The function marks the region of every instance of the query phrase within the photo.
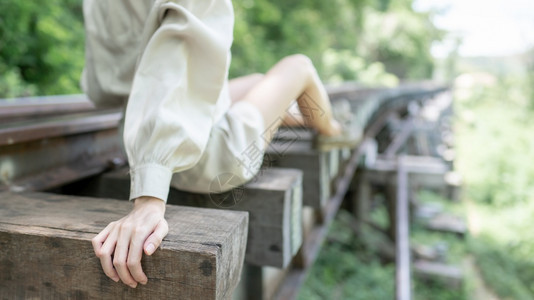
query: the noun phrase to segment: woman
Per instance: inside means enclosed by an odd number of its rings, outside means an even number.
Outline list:
[[[110,224],[93,239],[93,247],[107,276],[135,288],[138,283],[147,284],[147,278],[140,265],[143,252],[147,255],[153,254],[169,230],[164,215],[169,186],[196,192],[207,192],[211,181],[219,174],[227,172],[235,174],[243,183],[252,178],[258,170],[260,163],[253,161],[242,164],[240,158],[251,144],[264,151],[276,129],[283,123],[289,125],[306,124],[325,136],[335,136],[341,133],[341,126],[333,119],[328,97],[310,60],[301,54],[284,58],[264,75],[251,75],[227,82],[234,17],[230,0],[177,0],[173,1],[149,0],[138,1],[122,0],[84,0],[84,11],[86,34],[86,66],[82,78],[82,86],[91,99],[100,106],[122,105],[127,102],[124,127],[124,141],[131,172],[131,198],[135,206],[127,216]],[[295,98],[301,110],[318,111],[322,114],[289,115],[288,109]]]

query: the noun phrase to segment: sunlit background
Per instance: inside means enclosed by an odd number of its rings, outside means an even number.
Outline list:
[[[433,19],[437,26],[448,31],[451,36],[442,43],[436,43],[432,49],[433,56],[444,57],[454,50],[455,44],[454,37],[460,38],[459,52],[460,56],[505,56],[521,54],[534,47],[534,1],[524,0],[415,0],[414,9],[422,11],[433,10],[437,12]]]

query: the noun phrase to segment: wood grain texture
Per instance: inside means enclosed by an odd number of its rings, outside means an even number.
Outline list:
[[[246,255],[246,262],[253,265],[264,266],[285,267],[296,253],[302,242],[301,216],[302,202],[302,171],[292,169],[268,168],[261,171],[259,175],[248,183],[234,191],[227,192],[220,195],[191,193],[171,188],[168,199],[168,203],[173,204],[198,207],[204,207],[249,212],[250,217]],[[127,199],[129,195],[130,180],[127,167],[113,172],[106,173],[82,184],[76,184],[66,188],[65,192],[81,194],[88,196],[121,199]],[[220,198],[227,198],[223,203]]]
[[[144,256],[142,260],[143,268],[149,279],[148,284],[132,289],[120,283],[116,283],[105,276],[93,251],[90,239],[103,229],[108,223],[124,216],[131,208],[131,203],[105,199],[97,199],[40,193],[22,194],[0,193],[0,299],[27,298],[66,299],[118,298],[143,299],[229,299],[238,282],[244,257],[248,213],[173,206],[167,205],[166,216],[169,226],[169,233],[156,253],[150,257]]]
[[[0,191],[33,191],[49,189],[99,173],[108,168],[111,162],[118,160],[124,160],[125,156],[122,151],[117,128],[109,129],[50,138],[9,145],[0,146]]]
[[[312,207],[320,211],[324,209],[327,201],[331,194],[329,156],[329,152],[320,152],[312,149],[310,143],[299,142],[295,142],[288,146],[279,145],[276,141],[268,149],[266,154],[269,158],[270,163],[274,166],[284,168],[293,168],[303,170],[303,205]]]
[[[250,215],[249,235],[245,260],[248,264],[263,266],[286,267],[302,244],[302,229],[301,225],[302,207],[302,174],[301,170],[271,168],[263,171],[256,179],[244,185],[244,191],[243,198],[234,206],[226,209],[248,211]]]

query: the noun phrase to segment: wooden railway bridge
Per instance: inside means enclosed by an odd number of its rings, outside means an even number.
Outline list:
[[[0,299],[25,298],[83,299],[88,298],[171,299],[294,299],[319,251],[328,227],[342,203],[353,210],[358,222],[367,222],[373,193],[383,193],[388,203],[390,222],[389,232],[396,245],[396,299],[411,299],[411,263],[409,239],[409,217],[411,193],[421,186],[432,187],[454,197],[459,184],[452,175],[452,97],[449,87],[428,83],[406,84],[396,88],[367,88],[349,83],[327,89],[335,107],[342,98],[349,102],[357,122],[366,132],[355,149],[339,149],[321,152],[313,148],[313,132],[302,128],[288,128],[279,131],[267,152],[261,172],[254,180],[227,193],[195,194],[171,189],[166,214],[170,230],[159,251],[141,261],[150,283],[133,289],[107,279],[92,249],[90,239],[109,223],[125,215],[131,207],[129,202],[110,199],[128,199],[129,177],[118,128],[122,115],[121,110],[96,110],[84,95],[0,100]]]

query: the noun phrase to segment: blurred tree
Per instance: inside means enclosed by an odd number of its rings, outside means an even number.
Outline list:
[[[308,55],[315,63],[324,81],[342,81],[353,80],[371,84],[393,85],[398,81],[395,77],[413,79],[427,78],[431,75],[433,64],[429,50],[432,43],[441,37],[440,33],[431,22],[431,13],[414,12],[411,0],[233,0],[236,18],[234,33],[233,58],[230,73],[231,77],[257,72],[265,72],[282,57],[298,52]],[[60,0],[34,1],[0,0],[0,73],[0,98],[21,95],[71,93],[81,92],[78,84],[83,64],[84,38],[81,0]]]
[[[380,11],[370,7],[366,8],[365,21],[358,46],[358,52],[368,61],[378,61],[384,63],[387,71],[403,79],[420,79],[432,77],[434,62],[430,52],[431,44],[443,38],[444,33],[436,28],[431,21],[432,13],[415,12],[412,8],[412,0],[397,0],[390,3],[388,10]]]
[[[18,1],[8,0],[0,0],[0,54],[0,71],[5,74],[0,81],[0,92],[3,97],[24,94],[46,94],[79,92],[79,80],[81,69],[83,65],[83,29],[81,7],[82,2],[77,0]]]
[[[281,57],[297,52],[305,53],[315,62],[320,73],[328,81],[356,80],[360,81],[371,76],[361,74],[371,68],[375,74],[379,69],[383,75],[391,73],[402,79],[416,79],[429,78],[433,71],[433,60],[430,53],[431,44],[443,37],[443,33],[431,23],[432,13],[415,12],[412,7],[413,0],[333,0],[329,1],[309,0],[241,0],[234,2],[236,13],[235,43],[233,47],[234,59],[231,71],[232,76],[242,75],[252,72],[264,72]],[[352,61],[363,59],[363,64],[356,68],[342,64],[330,65],[334,56],[348,58]],[[378,83],[384,84],[382,75],[377,75]],[[389,76],[385,81],[391,85],[392,80]]]

